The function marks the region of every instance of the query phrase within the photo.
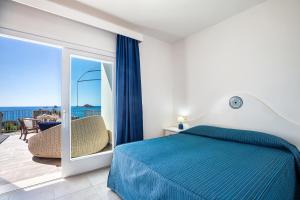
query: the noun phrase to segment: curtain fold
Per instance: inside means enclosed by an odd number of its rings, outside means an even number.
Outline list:
[[[116,65],[116,145],[122,144],[135,141],[143,140],[143,120],[142,101],[141,84],[140,65],[140,61],[138,41],[121,35],[117,35]]]

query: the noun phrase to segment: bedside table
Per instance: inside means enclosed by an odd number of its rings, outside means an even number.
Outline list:
[[[166,136],[176,134],[179,132],[184,130],[185,129],[181,130],[180,130],[176,127],[169,127],[164,129],[163,128],[164,136]]]

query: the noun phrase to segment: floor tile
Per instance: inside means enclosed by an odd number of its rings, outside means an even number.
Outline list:
[[[105,168],[105,169],[96,170],[87,174],[87,177],[93,186],[100,184],[105,184],[105,185],[107,184],[107,180],[109,172],[109,168]]]
[[[93,187],[97,188],[97,190],[99,194],[101,199],[104,200],[121,200],[121,198],[115,193],[105,186],[102,185],[104,184],[101,184]]]
[[[6,140],[1,143],[0,148],[0,164],[1,168],[0,173],[0,187],[6,188],[10,184],[14,184],[18,182],[25,181],[34,178],[42,176],[46,174],[59,173],[61,170],[60,163],[60,159],[50,159],[33,157],[28,148],[28,143],[20,139],[19,138],[20,134],[14,134],[12,133]],[[29,134],[28,137],[29,139],[31,137],[36,134]],[[3,192],[2,189],[0,192]]]
[[[1,194],[0,196],[0,200],[9,200],[9,198],[11,194]]]
[[[86,175],[78,175],[80,176],[76,176],[63,179],[64,180],[52,186],[54,190],[55,199],[56,198],[58,198],[68,194],[80,191],[87,188],[92,187],[92,186]]]
[[[63,179],[60,179],[49,182],[18,190],[7,193],[0,195],[0,200],[122,200],[116,194],[106,187],[107,178],[109,170],[107,167],[106,169],[96,170],[92,172],[84,174]]]
[[[10,198],[9,196],[9,200],[46,200],[54,200],[54,192],[52,188],[50,187],[41,187],[43,188],[39,188],[30,190],[22,189],[15,191],[12,192]]]
[[[96,188],[92,187],[85,189],[80,191],[63,196],[59,198],[56,198],[56,200],[103,200],[99,194]]]

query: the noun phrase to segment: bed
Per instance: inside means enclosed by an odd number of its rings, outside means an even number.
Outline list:
[[[297,178],[300,171],[300,155],[297,147],[298,139],[293,142],[295,134],[292,130],[299,127],[283,122],[281,115],[278,123],[275,116],[268,114],[278,132],[265,133],[261,131],[255,131],[233,128],[225,128],[227,119],[222,121],[222,127],[211,125],[212,121],[220,123],[220,118],[208,117],[201,121],[207,125],[201,124],[175,135],[121,145],[115,148],[114,154],[108,180],[108,186],[124,200],[154,200],[158,199],[169,200],[186,200],[245,199],[251,200],[255,199],[286,200],[298,199],[298,193]],[[229,117],[230,110],[221,112],[223,117]],[[240,110],[234,112],[231,117],[231,121]],[[282,135],[281,130],[288,130],[287,134]],[[247,113],[245,109],[243,116],[245,120]],[[261,129],[257,126],[252,129]],[[265,113],[256,118],[263,117]],[[248,105],[252,105],[250,100]],[[238,125],[243,126],[243,122]],[[217,107],[221,108],[220,103]]]

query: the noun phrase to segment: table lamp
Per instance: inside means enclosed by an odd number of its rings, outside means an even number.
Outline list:
[[[183,124],[185,120],[186,119],[182,116],[178,116],[177,120],[178,124],[178,128],[179,130],[183,130],[184,128]]]

